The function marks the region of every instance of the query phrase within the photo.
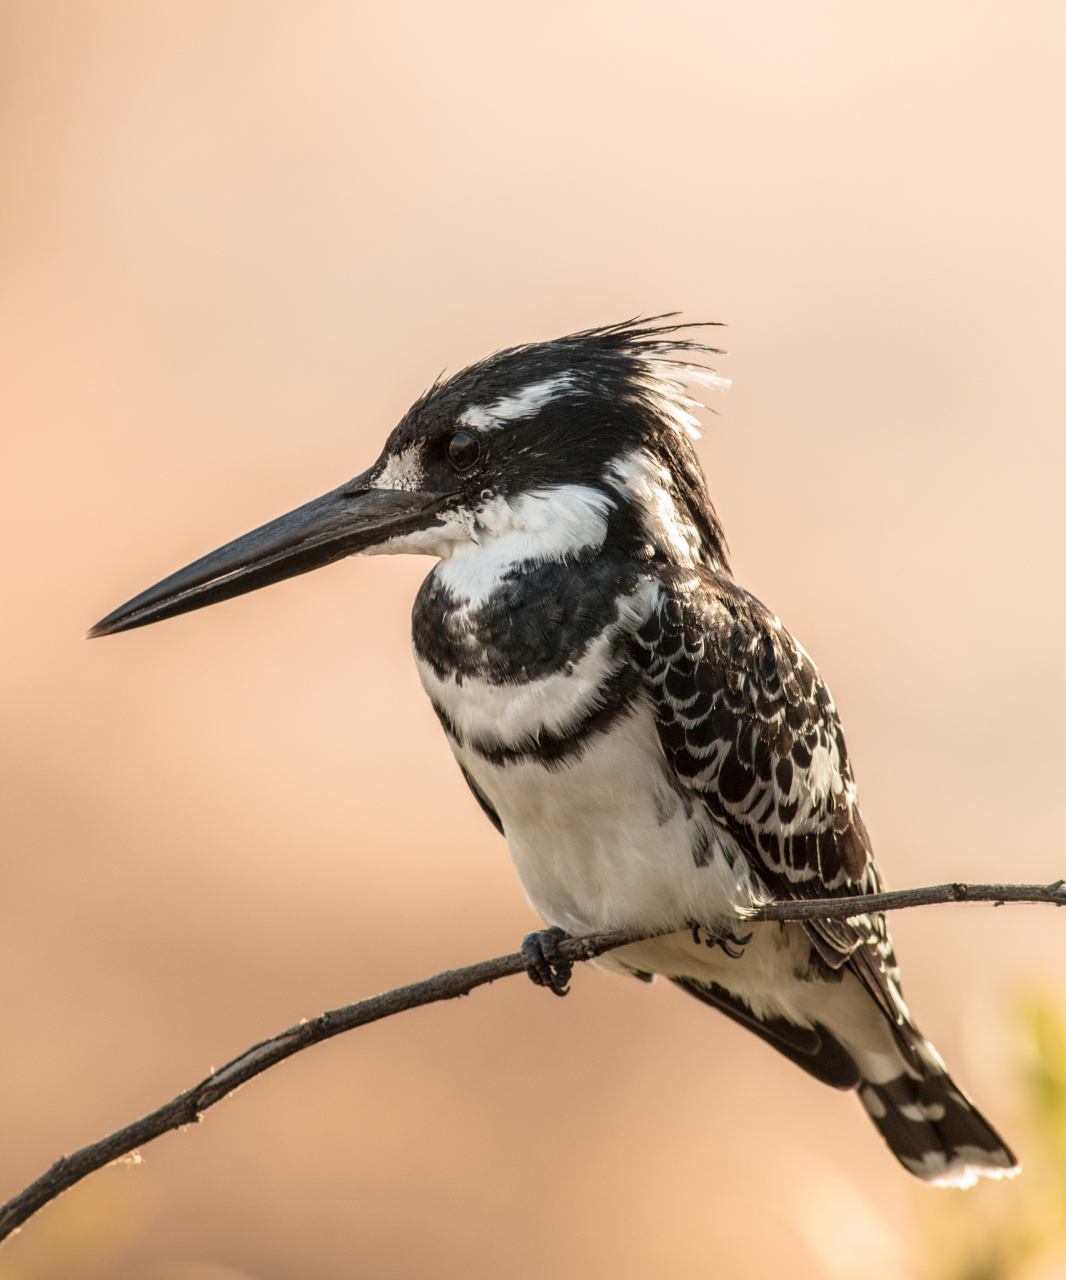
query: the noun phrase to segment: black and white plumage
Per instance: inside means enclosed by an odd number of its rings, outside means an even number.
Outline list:
[[[103,619],[97,635],[140,626],[354,554],[423,553],[439,558],[414,603],[413,642],[419,673],[470,789],[507,842],[529,900],[549,925],[573,935],[607,927],[669,933],[602,956],[600,966],[644,977],[662,974],[746,1027],[824,1083],[855,1091],[903,1166],[927,1182],[958,1185],[1016,1170],[1013,1154],[955,1085],[907,1012],[883,916],[798,924],[744,923],[744,913],[766,900],[860,894],[881,888],[839,719],[830,693],[807,654],[769,611],[731,579],[724,539],[692,443],[696,425],[683,383],[721,381],[691,358],[711,350],[656,322],[630,322],[502,352],[433,387],[404,416],[375,465],[348,484],[180,571]]]

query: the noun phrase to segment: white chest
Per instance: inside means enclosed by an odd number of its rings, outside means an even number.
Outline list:
[[[580,757],[548,768],[533,759],[494,765],[474,750],[452,744],[456,756],[500,816],[517,871],[531,904],[547,922],[575,933],[609,927],[683,928],[693,919],[709,924],[751,901],[748,866],[731,839],[698,802],[689,801],[671,782],[650,710],[639,703],[607,732],[591,738]]]

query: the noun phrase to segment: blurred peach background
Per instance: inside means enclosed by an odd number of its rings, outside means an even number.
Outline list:
[[[891,885],[1064,876],[1064,258],[1064,8],[1058,3],[660,3],[314,0],[8,0],[0,12],[0,375],[3,434],[2,891],[0,895],[0,1199],[69,1151],[164,1101],[255,1040],[325,1008],[515,947],[534,921],[499,839],[469,797],[418,685],[407,643],[409,607],[428,560],[357,560],[149,629],[86,645],[86,626],[166,572],[363,470],[407,405],[436,377],[502,346],[659,310],[728,322],[720,368],[735,384],[706,417],[702,455],[741,581],[774,608],[816,657],[843,711],[867,820]],[[141,1167],[109,1169],[32,1222],[0,1257],[2,1276],[170,1280],[747,1276],[887,1280],[921,1273],[921,1203],[941,1194],[912,1187],[859,1108],[679,992],[584,971],[564,1002],[519,979],[364,1030],[298,1057],[144,1153]],[[1033,974],[1066,986],[1066,918],[1035,908],[936,908],[894,917],[910,1005],[966,1086],[1014,1138],[995,1011],[1009,985]]]

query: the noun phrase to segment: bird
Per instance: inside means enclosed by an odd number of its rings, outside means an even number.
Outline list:
[[[620,928],[646,938],[599,957],[598,966],[649,982],[658,974],[749,1031],[817,1080],[857,1097],[902,1167],[926,1183],[960,1186],[1017,1172],[1015,1155],[958,1086],[910,1016],[884,914],[799,922],[753,921],[750,915],[766,902],[862,895],[882,890],[836,705],[811,657],[769,609],[737,583],[694,444],[699,435],[692,388],[729,386],[705,361],[720,354],[673,314],[624,321],[504,349],[432,384],[390,432],[378,461],[346,484],[227,544],[131,599],[92,628],[91,637],[123,632],[228,599],[353,555],[418,554],[437,560],[417,593],[411,620],[414,663],[466,783],[492,825],[504,836],[526,896],[547,926],[527,936],[521,948],[532,980],[562,996],[571,977],[562,938]]]

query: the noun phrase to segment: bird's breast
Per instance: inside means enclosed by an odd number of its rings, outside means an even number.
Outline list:
[[[473,604],[458,597],[431,574],[418,594],[413,617],[413,648],[422,682],[448,734],[460,745],[498,763],[532,758],[548,765],[580,754],[590,737],[606,731],[641,693],[641,677],[630,651],[631,636],[646,618],[655,585],[635,567],[593,563],[579,565],[545,564],[511,576],[487,599]]]
[[[418,596],[414,614],[413,643],[420,676],[467,777],[499,817],[527,896],[546,920],[574,932],[601,927],[684,927],[687,920],[711,921],[750,899],[747,864],[724,829],[678,783],[666,761],[629,640],[653,608],[659,585],[641,567],[596,564],[549,565],[518,575],[473,607],[429,576]]]
[[[555,561],[513,568],[503,574],[487,596],[465,597],[435,569],[424,582],[416,599],[411,623],[415,654],[441,676],[474,677],[497,683],[532,680],[559,672],[581,658],[587,648],[606,629],[631,624],[634,607],[645,617],[647,610],[644,597],[653,584],[637,564],[597,559],[581,563]]]

